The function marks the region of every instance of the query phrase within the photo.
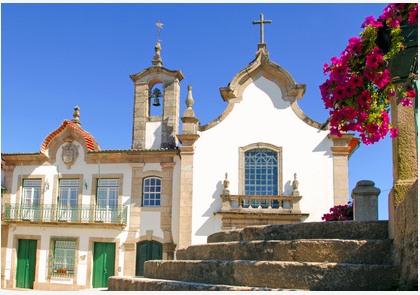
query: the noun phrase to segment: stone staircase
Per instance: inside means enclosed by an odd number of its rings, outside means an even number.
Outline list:
[[[268,290],[334,290],[338,291],[385,290],[395,290],[398,282],[398,270],[391,261],[392,241],[388,239],[388,221],[362,222],[350,221],[348,222],[322,222],[248,227],[241,230],[216,233],[208,237],[208,244],[194,245],[176,252],[177,260],[154,260],[145,262],[145,277],[111,277],[108,282],[108,290],[115,291],[133,290],[153,291],[191,291]]]

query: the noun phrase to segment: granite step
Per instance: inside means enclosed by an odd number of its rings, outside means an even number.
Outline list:
[[[394,290],[398,280],[397,270],[395,266],[389,265],[371,265],[340,263],[299,262],[236,260],[198,260],[174,261],[153,260],[145,262],[144,276],[149,279],[170,280],[201,283],[213,285],[248,286],[279,289],[293,289],[335,291],[371,291]]]
[[[108,291],[306,291],[308,290],[288,289],[269,288],[236,286],[219,284],[209,284],[193,282],[177,281],[173,280],[155,279],[140,277],[110,277],[108,280]]]
[[[391,254],[392,240],[350,240],[324,239],[322,240],[304,240],[278,241],[247,241],[216,243],[191,246],[185,249],[181,249],[176,252],[176,260],[250,260],[273,261],[326,262],[341,263],[364,264],[392,264]]]
[[[330,239],[369,240],[388,239],[388,221],[365,221],[361,222],[357,221],[341,221],[339,222],[311,222],[295,224],[265,225],[267,226],[252,226],[237,230],[226,231],[215,233],[209,236],[206,242],[211,243],[239,241],[266,240],[286,240],[309,239]]]

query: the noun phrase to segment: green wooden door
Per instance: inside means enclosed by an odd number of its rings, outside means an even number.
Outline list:
[[[114,275],[115,267],[115,243],[110,243],[94,242],[93,265],[93,269],[92,284],[93,288],[103,288],[108,287],[108,278]]]
[[[33,240],[19,239],[18,244],[17,264],[16,281],[16,288],[24,288],[33,289],[33,285],[35,277],[36,255],[37,241]]]
[[[145,242],[141,242],[137,243],[136,262],[136,276],[143,276],[144,274],[144,263],[149,260],[161,260],[162,258],[162,244],[158,242],[152,241],[143,241]]]

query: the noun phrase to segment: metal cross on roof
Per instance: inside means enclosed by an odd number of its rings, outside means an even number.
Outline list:
[[[260,44],[264,44],[264,24],[268,24],[272,22],[271,20],[264,20],[264,16],[262,12],[260,15],[260,21],[253,21],[252,24],[259,24],[260,26]]]

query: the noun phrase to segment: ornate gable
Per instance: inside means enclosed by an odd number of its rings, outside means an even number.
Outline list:
[[[78,115],[79,108],[75,106],[75,114],[73,120],[64,120],[60,127],[54,131],[49,134],[43,142],[41,146],[40,153],[46,155],[51,159],[55,159],[58,148],[64,143],[68,141],[70,145],[74,141],[80,142],[86,153],[90,151],[99,151],[101,150],[95,138],[83,129],[80,124]]]

